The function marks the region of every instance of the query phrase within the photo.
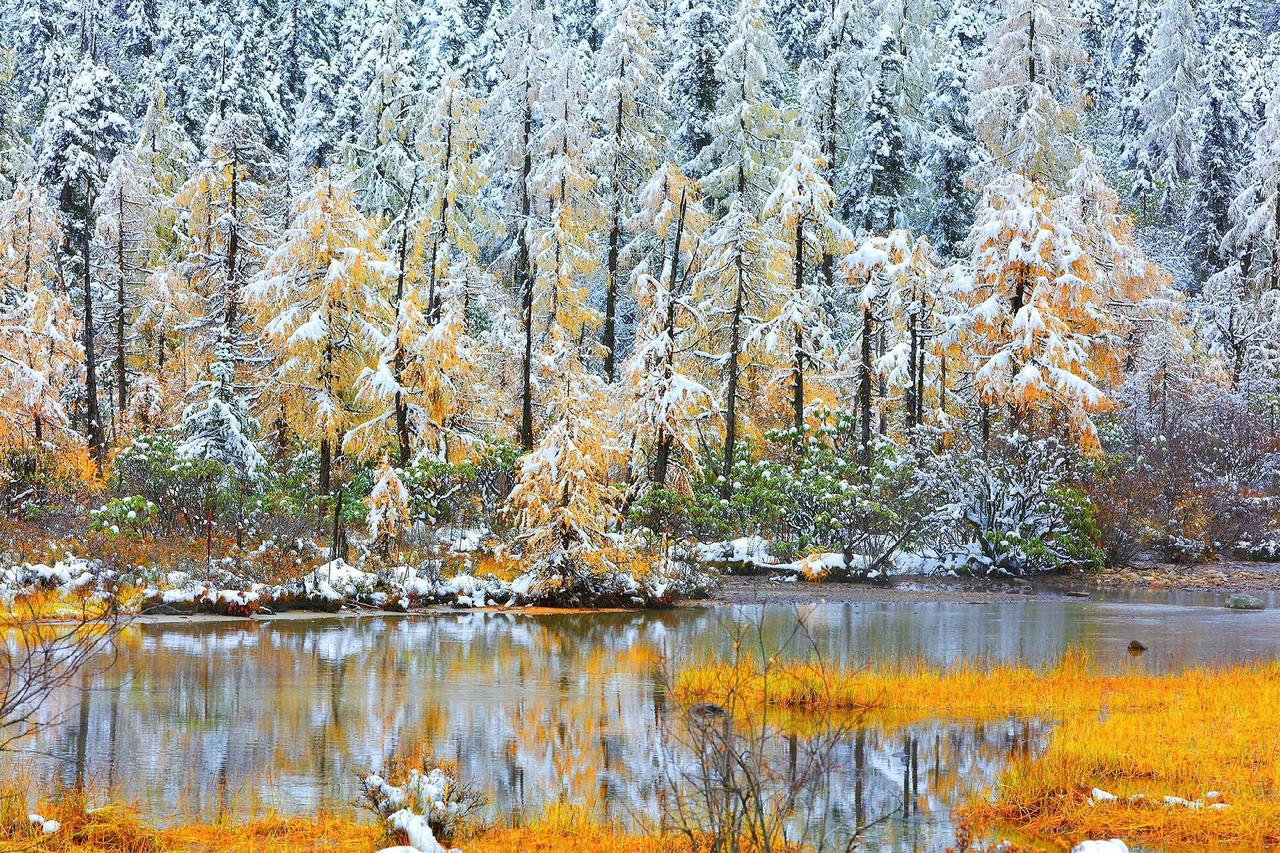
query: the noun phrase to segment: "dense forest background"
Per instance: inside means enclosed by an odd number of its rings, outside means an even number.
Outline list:
[[[1004,0],[991,4],[841,0],[567,0],[563,2],[240,0],[2,0],[0,67],[0,435],[8,547],[20,555],[42,536],[192,534],[212,558],[324,535],[335,557],[355,526],[369,555],[388,554],[445,526],[499,532],[527,562],[625,565],[620,550],[756,534],[782,554],[837,553],[813,572],[869,575],[903,565],[1017,571],[1123,562],[1146,550],[1176,558],[1273,552],[1280,320],[1280,66],[1273,7],[1226,0]]]

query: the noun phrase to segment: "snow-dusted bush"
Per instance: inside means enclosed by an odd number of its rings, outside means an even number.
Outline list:
[[[92,592],[99,594],[111,594],[117,579],[116,573],[99,562],[86,560],[67,555],[65,559],[56,561],[51,565],[42,563],[26,563],[10,566],[0,566],[0,600],[12,601],[14,597],[41,591],[57,591],[63,593]]]
[[[398,785],[376,773],[364,774],[361,778],[362,793],[360,804],[374,813],[381,820],[389,838],[407,844],[421,853],[441,853],[447,849],[442,845],[452,842],[467,819],[486,803],[482,794],[459,782],[456,765],[439,761],[423,769],[410,768]]]
[[[948,567],[971,572],[1025,574],[1068,568],[1098,569],[1103,562],[1092,506],[1084,494],[1066,482],[1067,455],[1061,446],[1051,440],[1032,441],[1016,434],[1001,445],[954,454],[936,470],[945,477],[946,505],[935,518],[938,552]]]

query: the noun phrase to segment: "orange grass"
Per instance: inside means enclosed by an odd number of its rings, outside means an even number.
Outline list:
[[[311,818],[264,818],[245,823],[186,824],[164,829],[148,828],[130,808],[112,806],[86,813],[83,799],[70,794],[56,804],[41,807],[41,816],[63,822],[60,831],[46,838],[26,823],[24,814],[8,814],[0,825],[0,851],[31,851],[35,853],[266,853],[301,853],[305,851],[349,851],[353,853],[369,853],[396,841],[385,837],[378,826],[324,815]],[[469,853],[559,853],[564,850],[591,853],[700,853],[683,839],[629,834],[616,827],[597,822],[585,808],[554,805],[532,823],[519,827],[487,827],[475,829],[453,843]]]
[[[973,800],[959,811],[970,827],[1014,826],[1029,834],[1073,841],[1086,837],[1116,837],[1180,849],[1259,849],[1280,842],[1280,661],[1158,675],[1135,671],[1108,674],[1077,653],[1048,668],[965,665],[946,670],[921,664],[859,671],[833,671],[808,663],[771,663],[764,672],[755,665],[715,665],[687,670],[676,678],[681,701],[714,701],[746,714],[766,706],[812,720],[847,710],[862,713],[867,724],[899,725],[930,718],[990,721],[1015,717],[1057,721],[1044,754],[1016,760],[1003,772],[993,796]],[[1227,808],[1168,806],[1164,796],[1201,800],[1215,790]],[[1093,787],[1118,795],[1121,800],[1088,804]]]

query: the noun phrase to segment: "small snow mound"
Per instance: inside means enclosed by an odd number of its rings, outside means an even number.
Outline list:
[[[1110,839],[1108,840],[1086,840],[1072,848],[1072,853],[1128,853],[1129,848],[1121,839]]]
[[[40,815],[35,813],[30,813],[27,818],[32,825],[38,826],[43,834],[48,835],[58,832],[61,827],[60,822],[56,820],[46,819]]]

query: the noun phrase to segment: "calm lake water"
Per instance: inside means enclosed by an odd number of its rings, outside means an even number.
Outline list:
[[[1072,646],[1090,650],[1103,664],[1157,669],[1280,656],[1280,610],[1241,614],[1221,609],[1218,595],[1138,595],[1009,603],[830,603],[806,608],[720,606],[647,613],[537,616],[478,612],[443,612],[412,616],[150,624],[131,628],[114,668],[90,676],[58,698],[63,712],[19,760],[46,790],[83,780],[95,790],[137,804],[151,820],[282,813],[354,812],[358,772],[385,767],[389,757],[410,750],[458,761],[465,776],[491,794],[494,816],[530,812],[559,797],[587,803],[605,815],[635,824],[652,823],[679,747],[664,746],[667,660],[687,660],[728,648],[737,627],[758,625],[767,646],[781,645],[802,617],[807,638],[792,641],[792,650],[852,665],[896,659],[1050,661]],[[836,747],[831,783],[813,810],[835,836],[869,823],[863,850],[940,850],[953,840],[950,805],[990,785],[1010,755],[1043,748],[1048,725],[1012,720],[995,726],[933,722],[889,735],[872,730],[848,733]],[[1124,652],[1132,638],[1151,648],[1136,661]]]

